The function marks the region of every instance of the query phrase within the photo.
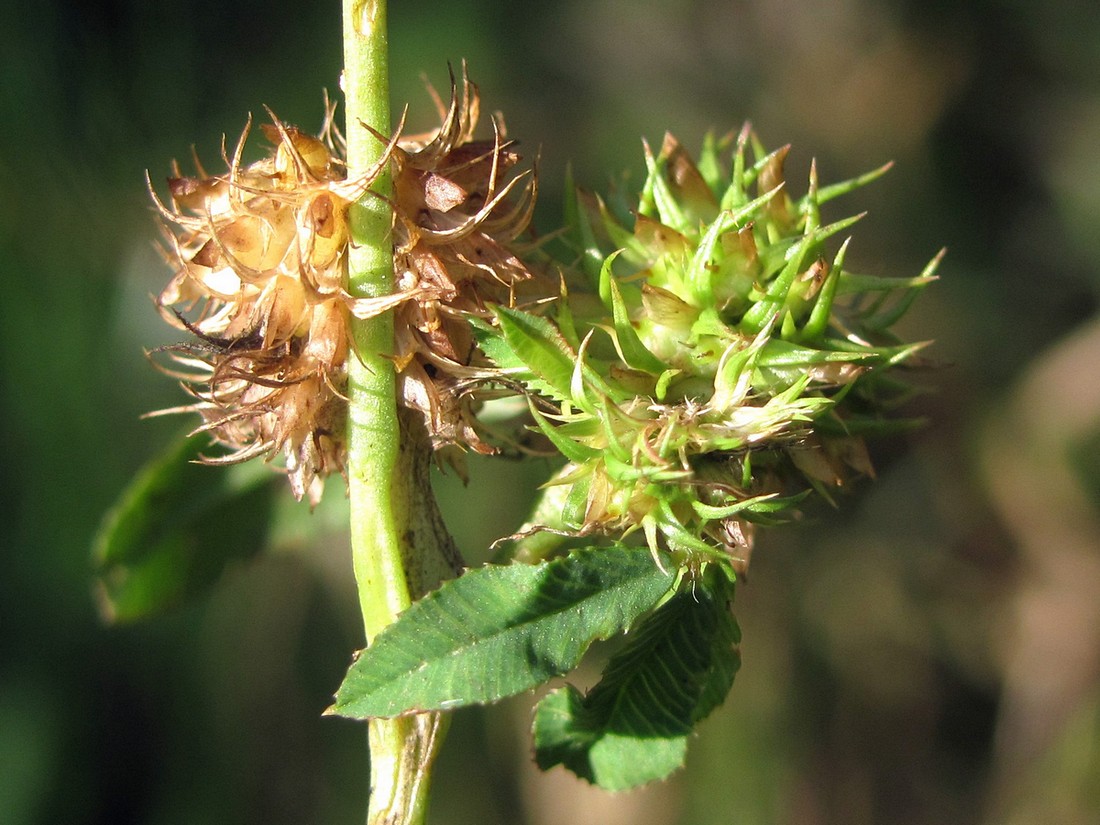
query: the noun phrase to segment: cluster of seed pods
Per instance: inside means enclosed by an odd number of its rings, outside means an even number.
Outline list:
[[[486,452],[492,449],[479,437],[468,392],[478,367],[467,316],[487,313],[486,304],[512,302],[516,286],[532,276],[508,246],[527,228],[537,191],[533,173],[515,174],[518,158],[497,119],[492,140],[474,140],[479,111],[478,90],[465,76],[452,86],[449,106],[437,99],[442,125],[423,136],[376,136],[387,146],[383,161],[356,180],[347,178],[343,143],[330,106],[319,138],[276,119],[261,128],[274,147],[267,157],[246,165],[242,157],[250,129],[245,128],[224,174],[208,176],[196,159],[197,175],[170,177],[168,205],[153,195],[166,224],[175,274],[156,301],[166,321],[194,336],[192,341],[166,348],[171,361],[161,367],[181,380],[193,402],[173,410],[199,413],[202,430],[226,450],[206,460],[217,465],[261,457],[282,462],[296,498],[319,502],[326,475],[344,470],[347,360],[355,355],[349,344],[349,321],[395,309],[397,336],[393,355],[405,405],[421,412],[435,446],[457,444]],[[355,298],[347,293],[348,211],[388,164],[393,174],[395,293],[378,299]]]

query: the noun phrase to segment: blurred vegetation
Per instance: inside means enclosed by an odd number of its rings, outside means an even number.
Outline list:
[[[736,128],[749,117],[768,144],[793,142],[789,178],[816,156],[823,180],[840,180],[894,158],[897,168],[857,199],[869,213],[848,256],[854,270],[912,276],[941,245],[948,245],[942,277],[905,320],[907,338],[936,338],[926,383],[937,389],[911,405],[932,424],[908,440],[876,445],[879,477],[836,511],[813,511],[799,528],[763,534],[738,601],[745,664],[726,707],[705,725],[684,772],[665,785],[612,798],[557,772],[540,778],[526,756],[529,698],[457,715],[438,781],[435,823],[627,823],[1090,823],[1100,818],[1100,346],[1100,154],[1100,19],[1090,3],[720,0],[392,2],[394,100],[411,104],[413,128],[431,124],[420,72],[442,86],[448,62],[467,58],[488,107],[502,109],[528,157],[541,153],[543,228],[554,228],[566,162],[583,185],[601,189],[618,170],[641,172],[640,135],[656,143],[668,127],[694,147],[707,129]],[[103,510],[182,422],[138,420],[141,412],[177,403],[179,391],[147,365],[141,350],[166,341],[148,297],[167,279],[142,178],[148,168],[155,183],[194,147],[215,170],[219,143],[264,104],[307,129],[320,126],[322,87],[338,89],[340,35],[336,8],[274,2],[47,2],[0,6],[0,441],[0,544],[0,825],[359,822],[366,794],[365,731],[348,721],[320,718],[359,638],[343,536],[325,524],[260,560],[239,564],[209,598],[159,621],[109,629],[98,620],[90,592],[89,543]],[[468,491],[450,476],[440,486],[453,528],[470,559],[521,520],[533,483],[521,465],[477,462]]]

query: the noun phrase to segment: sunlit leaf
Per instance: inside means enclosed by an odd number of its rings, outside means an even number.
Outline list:
[[[536,388],[560,400],[568,399],[571,395],[571,381],[577,355],[550,321],[542,317],[504,307],[495,307],[494,311],[498,319],[503,337],[513,356],[529,370],[533,378],[537,380]]]
[[[382,631],[352,665],[338,693],[331,713],[354,718],[389,717],[425,710],[439,710],[493,701],[528,690],[574,668],[592,642],[625,631],[638,617],[650,610],[673,585],[674,574],[656,564],[647,548],[590,548],[551,562],[535,565],[490,566],[474,569],[412,605],[393,625]]]

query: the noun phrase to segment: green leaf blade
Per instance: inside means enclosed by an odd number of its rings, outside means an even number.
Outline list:
[[[330,712],[354,718],[390,717],[427,710],[444,710],[471,704],[487,703],[528,690],[574,668],[591,642],[622,632],[657,603],[673,584],[673,574],[661,569],[644,548],[617,547],[587,550],[541,565],[490,566],[473,570],[417,602],[375,640],[351,666]]]
[[[688,738],[694,726],[725,699],[739,664],[736,646],[741,636],[729,611],[730,583],[716,571],[701,582],[674,595],[631,634],[625,647],[610,660],[600,682],[585,696],[569,685],[544,697],[536,711],[534,730],[537,763],[544,770],[559,764],[606,790],[623,790],[664,778],[683,765]]]
[[[687,735],[658,738],[643,741],[608,730],[600,731],[601,722],[586,704],[584,695],[570,684],[550,693],[539,703],[535,722],[536,758],[539,767],[544,770],[560,764],[582,779],[607,790],[624,790],[670,774],[682,765],[686,756]]]
[[[94,540],[93,561],[100,610],[107,621],[120,624],[168,612],[197,596],[214,584],[229,563],[256,555],[267,546],[277,475],[257,462],[226,468],[207,467],[196,463],[208,441],[204,436],[180,439],[142,469],[106,516]]]

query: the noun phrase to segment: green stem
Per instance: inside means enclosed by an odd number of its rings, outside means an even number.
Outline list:
[[[349,360],[349,479],[352,508],[351,520],[356,573],[366,633],[369,640],[409,604],[409,593],[401,565],[397,520],[389,482],[398,461],[399,443],[394,370],[386,356],[392,352],[394,333],[391,313],[365,320],[351,320],[355,353]],[[346,124],[349,180],[380,161],[385,146],[359,124],[366,123],[384,135],[390,130],[385,0],[344,0]],[[391,216],[392,179],[388,167],[360,202],[351,206],[348,290],[355,297],[377,297],[394,292]]]
[[[398,410],[393,362],[394,330],[391,313],[350,323],[355,354],[348,361],[348,466],[353,564],[366,636],[368,642],[414,600],[457,569],[456,553],[436,511],[427,471],[430,447],[419,422],[402,416]],[[347,156],[349,180],[361,175],[380,161],[385,145],[360,124],[387,135],[390,129],[386,0],[343,0]],[[443,718],[437,713],[391,720],[370,720],[371,780],[368,825],[420,825],[426,813],[430,766],[442,738]],[[349,211],[351,242],[348,255],[348,290],[355,297],[377,297],[394,292],[391,200],[394,186],[388,169],[375,181],[371,191]]]

